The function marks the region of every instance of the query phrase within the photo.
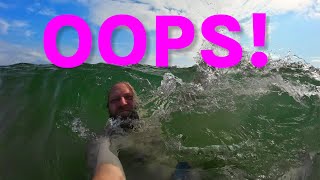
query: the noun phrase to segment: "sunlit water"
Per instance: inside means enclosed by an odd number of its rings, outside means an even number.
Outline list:
[[[141,179],[147,175],[157,178],[170,178],[178,162],[189,162],[194,179],[320,179],[320,70],[300,61],[294,60],[294,56],[272,59],[264,69],[256,69],[248,62],[246,55],[241,65],[230,69],[213,69],[202,63],[189,68],[180,68],[158,69],[150,66],[116,67],[104,64],[84,65],[75,69],[62,69],[49,65],[39,65],[19,64],[0,68],[0,179],[89,179],[85,156],[86,142],[101,132],[107,123],[106,92],[116,81],[128,81],[135,87],[140,99],[140,126],[133,133],[113,138],[114,146],[124,167],[128,179]]]

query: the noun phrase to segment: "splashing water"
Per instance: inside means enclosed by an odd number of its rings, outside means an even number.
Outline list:
[[[320,70],[298,60],[297,56],[291,55],[275,59],[270,58],[268,65],[262,69],[255,69],[249,62],[250,53],[245,53],[242,62],[236,67],[228,69],[214,69],[199,61],[198,65],[188,68],[174,68],[162,69],[141,65],[130,67],[116,67],[103,64],[91,65],[87,64],[75,69],[59,69],[52,66],[21,64],[0,68],[0,96],[1,102],[0,127],[0,178],[5,179],[88,179],[84,155],[86,141],[94,137],[101,132],[107,123],[106,92],[117,81],[128,81],[135,87],[141,101],[139,112],[142,124],[138,130],[124,138],[117,138],[117,148],[129,177],[133,177],[135,164],[127,157],[137,151],[147,159],[146,166],[162,165],[164,172],[170,174],[175,168],[176,162],[187,161],[202,179],[292,179],[301,177],[303,179],[319,179],[319,160],[320,144],[318,140],[320,125]]]

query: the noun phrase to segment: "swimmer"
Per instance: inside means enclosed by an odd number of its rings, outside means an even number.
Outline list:
[[[129,130],[133,128],[131,121],[135,119],[139,119],[138,112],[137,114],[138,101],[136,93],[133,87],[127,82],[120,82],[112,86],[108,95],[107,106],[109,113],[110,118],[110,122],[107,127],[105,136],[101,137],[94,141],[89,143],[88,160],[88,166],[92,169],[93,173],[93,180],[122,180],[126,179],[125,174],[123,170],[121,162],[115,154],[115,152],[111,152],[110,147],[111,143],[109,138],[112,134],[112,130],[115,127],[119,127],[125,131]]]
[[[106,128],[103,136],[89,143],[89,150],[87,155],[88,165],[91,170],[92,174],[93,180],[125,180],[126,178],[122,165],[122,164],[117,156],[117,152],[113,151],[111,144],[111,137],[116,134],[117,135],[119,128],[121,131],[130,132],[134,127],[134,121],[140,119],[137,112],[138,108],[138,99],[135,91],[133,87],[127,82],[121,82],[112,86],[109,93],[107,97],[107,107],[109,114],[109,122],[110,122]],[[189,172],[190,168],[189,164],[185,162],[179,162],[174,173],[171,178],[175,180],[189,180],[191,176]],[[154,179],[168,179],[166,178],[162,178],[157,172],[153,172],[153,175],[149,174],[149,177],[154,177]],[[136,172],[138,177],[142,174],[147,175],[147,172]],[[159,166],[157,166],[158,171],[161,172],[161,169],[166,169]]]

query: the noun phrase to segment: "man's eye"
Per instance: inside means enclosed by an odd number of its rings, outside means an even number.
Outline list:
[[[109,102],[113,103],[117,103],[120,99],[121,98],[115,98],[117,99],[113,99]]]
[[[126,100],[133,100],[133,96],[129,95],[128,95],[124,97]]]

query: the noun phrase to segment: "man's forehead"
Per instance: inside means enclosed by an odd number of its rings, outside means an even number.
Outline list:
[[[133,94],[133,93],[130,87],[129,88],[126,84],[122,83],[120,83],[115,85],[114,85],[111,90],[110,92],[110,96],[115,96],[125,94]]]

